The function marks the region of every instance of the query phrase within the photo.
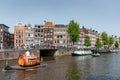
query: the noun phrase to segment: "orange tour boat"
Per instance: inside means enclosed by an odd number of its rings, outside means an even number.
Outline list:
[[[28,51],[24,54],[19,55],[18,59],[17,62],[18,60],[18,65],[10,66],[6,63],[8,63],[6,59],[6,62],[4,70],[27,70],[41,67],[45,67],[47,65],[45,64],[40,63],[40,61],[38,57],[33,54],[29,54],[31,53]],[[42,62],[42,57],[41,60]]]
[[[18,64],[23,67],[26,67],[38,65],[40,62],[37,56],[33,55],[27,56],[25,54],[21,54],[18,58]]]

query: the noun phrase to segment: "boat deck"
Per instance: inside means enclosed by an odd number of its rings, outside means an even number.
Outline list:
[[[26,70],[38,68],[42,67],[46,67],[48,65],[46,64],[42,64],[38,65],[29,67],[24,67],[17,65],[11,66],[7,66],[3,69],[6,70]]]

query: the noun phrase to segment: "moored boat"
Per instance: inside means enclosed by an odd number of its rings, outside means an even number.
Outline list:
[[[72,53],[73,56],[81,56],[88,55],[92,54],[91,50],[85,49],[79,49],[81,50],[77,50]]]

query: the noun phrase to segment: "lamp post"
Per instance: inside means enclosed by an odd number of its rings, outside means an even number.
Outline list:
[[[2,50],[2,46],[3,40],[2,41],[3,37],[2,39],[3,35],[2,34],[3,30],[1,28],[0,40],[0,46]]]

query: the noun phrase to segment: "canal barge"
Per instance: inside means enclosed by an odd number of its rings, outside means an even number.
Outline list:
[[[21,54],[18,58],[18,64],[23,67],[26,67],[38,65],[40,61],[39,60],[37,57],[38,56],[33,55],[27,56],[25,54]]]

